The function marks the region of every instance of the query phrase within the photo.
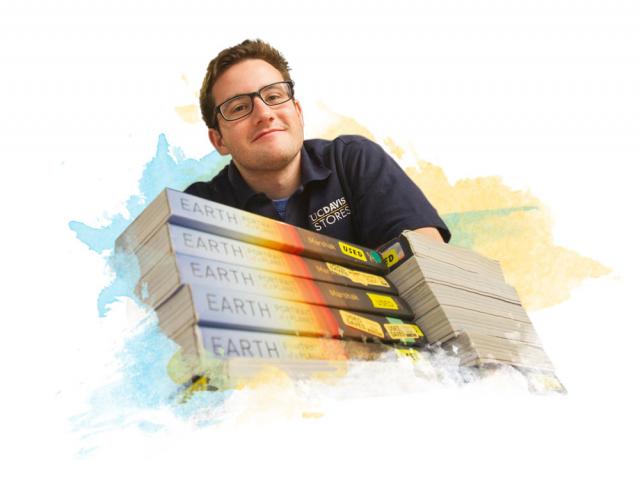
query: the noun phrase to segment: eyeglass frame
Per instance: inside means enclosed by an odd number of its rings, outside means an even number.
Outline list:
[[[294,86],[295,84],[293,80],[282,80],[284,81],[275,82],[264,86],[255,92],[239,94],[229,98],[224,101],[214,109],[214,128],[217,128],[219,124],[217,120],[217,115],[220,114],[224,120],[230,122],[240,120],[250,115],[254,109],[254,98],[257,97],[268,106],[274,106],[281,105],[289,101],[294,99]],[[251,102],[251,109],[247,114],[235,119],[230,120],[225,117],[221,110],[222,105],[235,99],[241,97],[249,95]],[[290,98],[280,103],[270,105],[264,100],[260,94],[260,92],[266,88],[283,83],[288,84],[291,92]]]

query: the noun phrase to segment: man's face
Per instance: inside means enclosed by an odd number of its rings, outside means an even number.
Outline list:
[[[220,132],[210,129],[209,138],[219,153],[224,155],[231,154],[236,164],[243,170],[256,172],[277,171],[282,169],[298,158],[303,142],[303,119],[301,107],[298,102],[292,100],[276,106],[268,106],[259,98],[255,96],[253,112],[248,116],[234,121],[226,121],[219,114],[217,118]],[[267,85],[284,80],[280,72],[264,60],[248,59],[232,66],[219,77],[213,87],[213,95],[217,105],[239,94],[254,92]]]

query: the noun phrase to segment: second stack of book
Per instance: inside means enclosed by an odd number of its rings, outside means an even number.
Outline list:
[[[411,306],[416,316],[416,323],[425,331],[429,344],[441,344],[454,348],[463,365],[478,365],[496,363],[505,363],[520,367],[552,372],[553,367],[543,348],[540,340],[514,288],[506,283],[499,262],[485,257],[471,250],[438,242],[418,233],[407,231],[384,246],[381,253],[392,270],[388,277],[396,286],[400,294]]]

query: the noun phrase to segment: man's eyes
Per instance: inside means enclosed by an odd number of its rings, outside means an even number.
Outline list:
[[[249,109],[249,104],[245,102],[241,102],[243,103],[235,103],[229,106],[228,111],[232,113],[240,113],[245,111]]]
[[[246,104],[240,104],[235,106],[234,105],[233,111],[235,112],[239,112],[247,109],[248,107],[248,105]]]
[[[252,109],[252,98],[254,94],[248,94],[246,95],[241,95],[228,101],[223,103],[221,110],[224,115],[237,117],[248,114]],[[290,97],[289,93],[285,91],[279,86],[269,86],[258,93],[266,104],[271,105],[277,105],[283,103]]]

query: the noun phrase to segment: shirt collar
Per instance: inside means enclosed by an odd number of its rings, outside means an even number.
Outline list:
[[[303,145],[301,152],[301,179],[302,185],[306,187],[310,182],[324,180],[331,175],[332,171],[324,166],[315,158],[311,158]]]
[[[249,200],[253,197],[259,195],[258,193],[254,192],[252,188],[248,185],[232,160],[229,165],[228,174],[228,179],[232,186],[233,191],[241,208],[245,208]]]
[[[311,158],[304,147],[301,148],[301,178],[302,186],[305,187],[311,182],[324,180],[330,176],[332,171],[324,166],[316,160]],[[250,199],[257,196],[265,194],[255,192],[246,182],[232,160],[229,165],[228,174],[228,178],[233,188],[241,208],[245,208]]]

